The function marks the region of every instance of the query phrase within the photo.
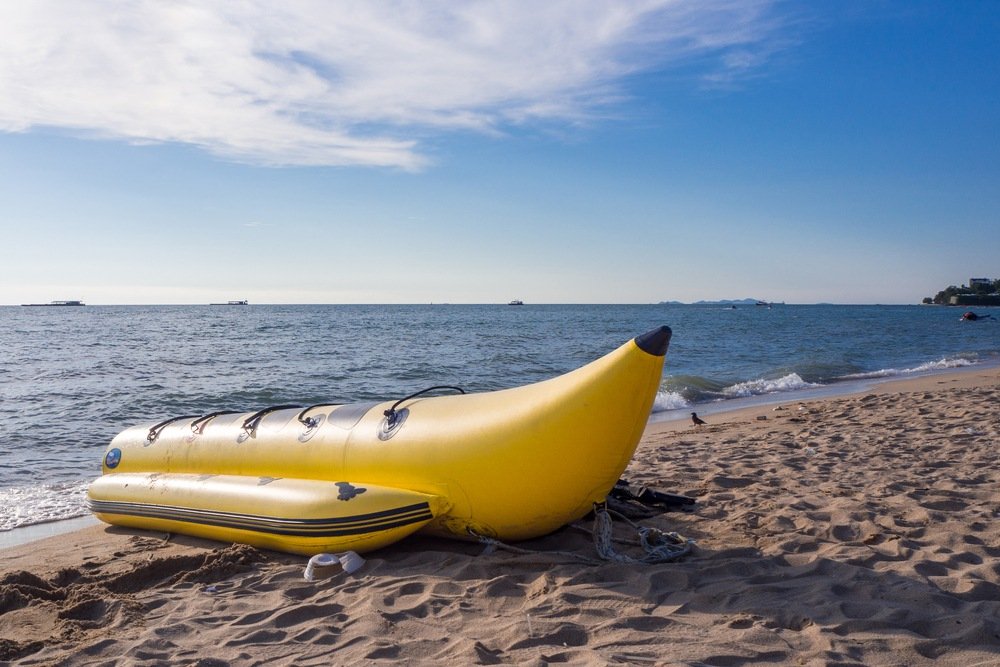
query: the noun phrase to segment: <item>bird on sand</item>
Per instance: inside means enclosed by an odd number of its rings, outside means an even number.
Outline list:
[[[695,412],[691,412],[691,418],[694,425],[701,425],[706,423],[700,418],[699,418]]]

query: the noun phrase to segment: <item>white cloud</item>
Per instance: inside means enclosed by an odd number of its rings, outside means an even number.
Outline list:
[[[705,79],[721,78],[759,62],[773,47],[777,31],[770,1],[583,0],[436,2],[271,0],[201,0],[163,2],[159,0],[36,0],[0,3],[0,131],[21,132],[44,127],[67,129],[77,134],[146,142],[178,142],[194,145],[227,159],[273,165],[365,165],[418,169],[426,162],[417,140],[430,132],[459,131],[495,132],[518,123],[580,121],[619,101],[627,93],[621,80],[628,75],[703,56],[714,59]]]

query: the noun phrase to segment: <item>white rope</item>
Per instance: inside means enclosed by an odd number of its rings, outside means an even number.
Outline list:
[[[581,561],[590,564],[599,564],[600,561],[572,552],[562,551],[534,551],[513,546],[500,541],[494,538],[489,537],[470,531],[485,547],[481,555],[489,555],[500,549],[523,555],[552,555],[565,557]]]
[[[692,551],[695,541],[684,537],[675,532],[666,533],[655,528],[639,526],[623,515],[611,511],[603,504],[596,504],[594,510],[595,518],[592,532],[596,550],[602,560],[628,564],[650,564],[670,562],[687,555]],[[554,555],[570,558],[592,564],[600,564],[600,561],[573,552],[561,551],[534,551],[513,546],[496,539],[479,534],[469,530],[470,534],[477,538],[485,547],[481,555],[489,555],[500,549],[523,555]],[[637,529],[640,545],[644,552],[639,558],[617,552],[612,544],[616,541],[626,545],[632,542],[614,539],[611,512]]]
[[[696,541],[684,537],[675,532],[666,533],[655,528],[639,526],[621,514],[614,513],[636,528],[644,554],[638,558],[620,553],[614,549],[613,524],[610,511],[603,505],[596,505],[593,533],[597,553],[602,559],[620,563],[635,564],[649,564],[670,562],[690,554]]]

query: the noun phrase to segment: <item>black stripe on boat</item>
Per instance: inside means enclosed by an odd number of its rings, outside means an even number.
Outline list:
[[[87,502],[92,512],[97,513],[131,516],[206,525],[279,535],[309,537],[330,537],[367,534],[427,521],[434,519],[429,504],[425,502],[383,511],[346,517],[336,517],[312,519],[297,519],[235,513],[202,509],[139,503],[91,500]]]

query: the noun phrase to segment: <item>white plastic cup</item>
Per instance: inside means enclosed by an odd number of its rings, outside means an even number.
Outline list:
[[[323,553],[315,555],[308,561],[304,576],[307,581],[314,581],[332,576],[342,569],[345,573],[350,574],[358,570],[365,564],[365,560],[353,550],[343,553],[335,554]]]
[[[365,560],[360,555],[353,551],[349,551],[339,555],[339,561],[346,573],[351,574],[361,568],[365,564]]]
[[[331,576],[340,569],[341,565],[339,558],[333,554],[322,553],[311,557],[308,563],[303,577],[308,581],[313,581]]]

